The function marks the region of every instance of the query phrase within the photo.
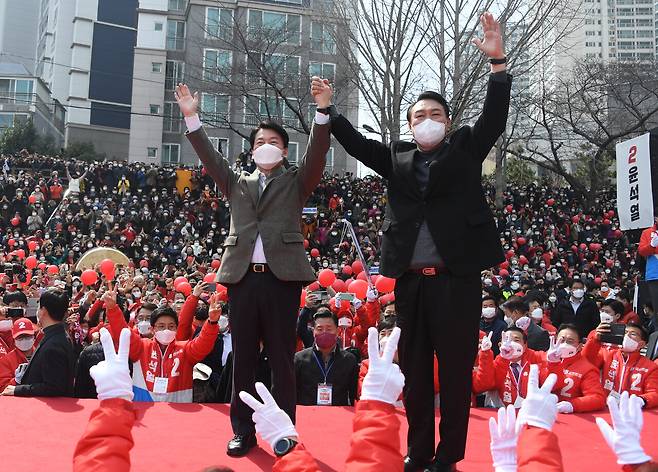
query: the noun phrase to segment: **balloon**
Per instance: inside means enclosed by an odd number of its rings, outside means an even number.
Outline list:
[[[350,279],[345,280],[345,284],[348,288],[349,286],[349,285],[356,279],[352,278],[348,278]]]
[[[354,280],[348,287],[348,292],[353,293],[360,299],[365,299],[367,294],[368,286],[367,282],[363,280]]]
[[[350,276],[353,274],[353,270],[351,266],[349,265],[344,265],[342,268],[341,272],[345,275]]]
[[[622,232],[622,231],[618,229],[616,230],[615,230],[613,234],[616,239],[617,239],[621,238],[623,233]]]
[[[507,259],[509,259],[515,255],[515,251],[512,249],[511,249],[507,251],[506,255]]]
[[[23,259],[24,259],[26,255],[25,250],[21,249],[19,249],[15,251],[17,257],[22,260]]]
[[[520,247],[521,246],[526,244],[526,239],[524,237],[521,237],[517,238],[517,243]]]
[[[111,259],[105,259],[101,261],[100,266],[100,272],[109,280],[114,280],[115,264]]]
[[[362,271],[360,272],[359,272],[356,278],[356,280],[361,280],[367,282],[367,276],[365,272],[366,271]]]
[[[318,281],[322,287],[326,287],[331,286],[336,279],[336,275],[334,273],[331,269],[324,269],[319,272]]]
[[[601,282],[602,282],[602,278],[601,277],[597,277],[594,279],[594,283],[598,286],[600,286]]]
[[[319,290],[320,286],[320,284],[316,281],[307,286],[306,290],[309,292],[311,292]]]
[[[352,263],[351,267],[353,271],[353,274],[358,274],[364,270],[363,265],[360,260],[357,260]]]
[[[549,198],[546,203],[547,203],[548,206],[553,206],[555,202],[556,201],[552,198]]]
[[[220,292],[219,293],[226,291],[227,293],[227,288],[223,285],[219,283],[217,283],[216,288],[216,292]]]
[[[191,284],[188,282],[181,282],[175,287],[176,291],[180,292],[181,293],[187,297],[191,294],[192,290]]]
[[[317,248],[313,248],[312,250],[311,248],[310,255],[314,258],[319,257],[320,253],[318,249]]]
[[[610,218],[613,218],[615,216],[615,212],[614,210],[610,210],[607,212],[607,216]]]
[[[47,268],[47,273],[51,275],[55,275],[59,273],[59,269],[58,266],[54,265],[49,265]]]
[[[38,246],[37,242],[35,241],[29,241],[28,244],[28,249],[31,251],[35,251]]]
[[[91,269],[87,269],[81,273],[80,279],[85,286],[90,286],[95,284],[98,280],[98,274],[95,270]]]
[[[509,266],[509,261],[505,261],[498,265],[502,269],[507,269]]]
[[[143,259],[141,260],[140,261],[140,267],[143,268],[148,268],[148,261],[144,259]]]
[[[20,219],[17,217],[15,217],[11,219],[11,224],[14,226],[18,226],[20,223]]]
[[[29,203],[31,204],[35,204],[37,200],[37,199],[36,195],[30,195],[28,198]]]
[[[204,276],[203,281],[207,283],[211,283],[215,282],[216,274],[215,272],[209,272]]]
[[[303,308],[305,305],[306,301],[306,297],[307,293],[306,290],[302,290],[301,292],[300,299],[300,308]]]
[[[308,239],[305,239],[303,244],[305,249],[307,249],[309,247],[309,243]]]
[[[506,278],[510,275],[509,274],[508,270],[504,269],[501,269],[499,272],[499,276],[504,277],[502,278]]]
[[[604,219],[603,222],[603,224],[609,226],[611,223],[612,222],[608,219]]]
[[[214,269],[219,269],[220,265],[221,265],[221,261],[218,259],[213,259],[211,263],[211,267]]]
[[[46,263],[43,262],[38,265],[38,269],[42,271],[42,272],[46,270],[47,266]]]
[[[219,293],[219,301],[226,302],[228,301],[228,295],[227,290],[224,290],[216,292]],[[218,287],[224,287],[219,284],[218,283]]]
[[[347,290],[347,286],[345,282],[343,280],[336,278],[336,279],[331,286],[336,293],[342,292],[346,292]]]
[[[36,268],[38,264],[37,258],[33,256],[29,256],[25,261],[25,267],[28,269],[32,270]]]
[[[573,223],[578,223],[580,219],[581,218],[577,215],[573,215],[571,219]]]
[[[379,300],[380,304],[383,305],[390,303],[395,301],[395,297],[394,292],[391,292],[380,297]]]
[[[11,238],[8,241],[8,245],[11,247],[13,247],[16,243],[15,239]]]
[[[379,293],[388,293],[394,290],[396,281],[395,279],[382,276],[374,283],[376,288]]]
[[[605,264],[607,268],[612,268],[614,264],[614,261],[611,259],[607,259]]]
[[[587,246],[585,243],[581,243],[579,247],[580,247],[580,249],[584,250],[588,247]]]
[[[523,255],[522,254],[519,258],[519,263],[523,265],[528,263],[528,259]]]
[[[175,290],[179,291],[178,289],[178,285],[182,283],[188,282],[188,280],[187,278],[183,276],[180,276],[175,279],[173,284],[175,289]]]
[[[511,213],[513,210],[513,205],[510,204],[506,206],[506,208],[507,212]]]

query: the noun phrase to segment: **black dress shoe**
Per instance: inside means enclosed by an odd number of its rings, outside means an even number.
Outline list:
[[[243,435],[236,434],[228,443],[227,448],[227,455],[233,457],[240,457],[244,456],[248,453],[250,449],[254,447],[257,443],[255,434]]]
[[[416,472],[424,470],[428,465],[430,461],[425,461],[417,460],[407,456],[404,460],[404,472]]]
[[[457,471],[456,464],[447,464],[441,463],[434,461],[423,471],[426,472],[452,472]]]

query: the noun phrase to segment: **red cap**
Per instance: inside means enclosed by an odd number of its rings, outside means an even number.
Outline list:
[[[35,331],[33,324],[29,319],[25,318],[19,318],[14,321],[12,329],[12,335],[14,339],[18,338],[19,336],[27,334],[28,335],[34,335]]]

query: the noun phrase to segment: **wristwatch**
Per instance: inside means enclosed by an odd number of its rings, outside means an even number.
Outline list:
[[[216,325],[218,324],[219,320],[215,320],[215,321],[209,319],[208,322],[209,324]]]
[[[292,439],[288,438],[284,438],[279,440],[275,443],[273,448],[274,452],[277,457],[283,457],[293,449],[299,443]]]
[[[490,58],[489,60],[490,64],[495,65],[505,64],[507,62],[507,58],[506,56],[502,58]]]

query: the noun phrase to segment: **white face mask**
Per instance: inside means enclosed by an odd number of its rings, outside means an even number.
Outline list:
[[[229,320],[227,316],[221,315],[218,321],[218,325],[221,332],[223,332],[227,330],[229,324]]]
[[[140,299],[141,297],[141,291],[133,291],[132,294],[134,299]]]
[[[560,345],[559,349],[560,357],[563,359],[570,358],[576,355],[577,353],[577,347],[571,345],[566,343],[564,343]]]
[[[150,331],[151,326],[149,321],[144,320],[137,323],[137,327],[138,331],[141,335],[148,335]]]
[[[578,299],[578,300],[583,298],[585,291],[582,289],[576,289],[572,291],[572,295],[574,299]]]
[[[622,346],[622,351],[628,353],[632,353],[638,350],[639,343],[635,340],[631,338],[626,334],[623,339]]]
[[[424,121],[414,126],[413,132],[414,138],[417,144],[424,148],[431,148],[439,144],[445,138],[445,123],[438,122],[426,117]]]
[[[173,331],[166,329],[167,330],[163,330],[155,332],[155,337],[157,341],[158,342],[163,345],[168,345],[175,339],[176,333],[177,332]]]
[[[282,151],[280,148],[270,144],[264,144],[253,151],[253,159],[257,166],[265,170],[269,170],[273,168],[281,162],[283,158]]]
[[[509,326],[508,327],[513,325],[514,324],[514,320],[510,317],[506,315],[505,314],[504,319],[505,323]]]
[[[511,352],[507,353],[500,352],[500,354],[504,359],[509,360],[518,358],[522,356],[524,351],[523,345],[515,341],[511,341],[510,344],[512,348]]]
[[[536,308],[531,312],[531,316],[533,320],[537,321],[541,321],[543,318],[543,311],[540,307]]]
[[[606,312],[602,311],[600,313],[600,319],[601,323],[613,323],[614,321],[614,317]]]
[[[13,321],[10,319],[3,319],[5,320],[0,320],[0,332],[6,332],[11,330],[13,326]]]
[[[482,317],[489,319],[495,317],[496,313],[496,308],[494,307],[484,307],[486,308],[482,308]]]
[[[484,283],[487,287],[488,286],[492,285],[492,279],[488,278],[487,278],[484,279]]]
[[[555,303],[557,301],[557,297],[555,296],[551,296],[550,295],[549,300],[551,303]]]
[[[18,350],[23,351],[29,351],[33,346],[35,341],[34,337],[30,337],[18,340],[15,341],[15,345]]]

